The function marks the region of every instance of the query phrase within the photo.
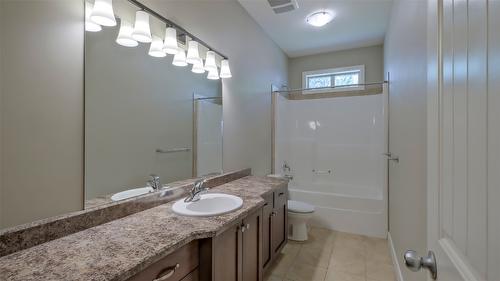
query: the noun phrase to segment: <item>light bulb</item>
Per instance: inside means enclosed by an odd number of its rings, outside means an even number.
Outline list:
[[[198,62],[194,64],[193,63],[192,72],[194,73],[198,73],[200,74],[205,72],[205,70],[203,64],[203,60],[200,58]]]
[[[188,42],[188,50],[186,60],[186,62],[190,64],[194,64],[198,62],[200,58],[199,55],[198,42],[192,40]]]
[[[121,19],[120,28],[119,33],[116,40],[116,43],[122,46],[129,47],[134,47],[138,46],[138,42],[132,37],[133,28],[131,23],[125,20]]]
[[[215,59],[215,52],[211,51],[207,51],[206,56],[205,64],[204,68],[208,71],[213,70],[217,70],[217,67]]]
[[[173,59],[173,60],[172,64],[176,66],[184,67],[188,65],[186,61],[186,54],[184,50],[180,48],[179,48],[177,53],[175,55]]]
[[[97,24],[90,20],[90,17],[92,13],[93,9],[93,4],[89,3],[90,2],[85,1],[85,30],[89,32],[98,32],[102,30],[102,27],[98,24]]]
[[[164,44],[163,49],[165,53],[175,55],[178,51],[178,46],[176,29],[174,28],[170,27],[166,28]]]
[[[221,61],[221,65],[220,78],[231,78],[232,76],[230,69],[228,60],[226,59],[225,59]]]
[[[114,14],[112,3],[112,0],[95,0],[94,6],[92,12],[90,16],[90,20],[97,24],[104,26],[115,26],[116,24],[116,20]]]
[[[218,70],[212,70],[208,72],[207,78],[211,80],[218,80],[219,78]]]
[[[143,11],[137,11],[136,14],[134,29],[132,36],[136,41],[144,43],[148,43],[152,42],[152,38],[150,29],[149,18],[149,14]]]
[[[160,38],[156,36],[153,36],[152,42],[150,46],[149,52],[148,54],[153,57],[165,57],[166,55],[166,54],[163,50],[163,40]]]

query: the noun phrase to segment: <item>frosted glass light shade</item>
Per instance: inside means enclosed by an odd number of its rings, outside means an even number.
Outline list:
[[[112,0],[95,0],[94,6],[92,12],[90,16],[90,20],[97,24],[104,26],[115,26],[116,24],[116,20],[114,14],[112,3]]]
[[[166,55],[166,54],[163,50],[163,40],[160,38],[156,36],[153,36],[151,45],[150,46],[149,52],[148,54],[153,57],[165,57]]]
[[[174,55],[177,54],[178,50],[179,50],[178,46],[176,29],[170,27],[166,29],[164,44],[163,49],[165,53]]]
[[[133,37],[136,41],[144,43],[148,43],[152,42],[152,38],[150,29],[149,18],[149,14],[143,11],[137,11],[136,13],[136,17],[135,21],[134,30],[132,34]]]
[[[129,47],[134,47],[138,46],[138,42],[132,37],[133,28],[131,23],[126,21],[122,19],[120,24],[120,28],[119,33],[116,40],[116,43],[122,46]]]
[[[220,78],[231,78],[232,76],[230,69],[228,60],[223,60],[222,59],[221,64]]]
[[[93,4],[86,1],[85,2],[85,30],[89,32],[97,32],[102,30],[102,27],[98,24],[97,24],[90,20],[90,17],[92,13],[93,9]]]
[[[215,70],[216,72],[217,68],[217,67],[215,59],[215,52],[211,51],[207,51],[206,56],[205,64],[204,68],[208,71]]]
[[[211,80],[218,80],[219,78],[218,70],[212,70],[208,72],[208,74],[207,78]]]
[[[173,60],[172,64],[176,66],[184,67],[188,65],[186,61],[186,54],[184,50],[179,48],[177,53],[175,55],[173,59]]]
[[[188,50],[186,60],[186,62],[190,64],[194,64],[198,62],[200,58],[199,55],[199,47],[198,42],[194,41],[189,41],[188,44]]]
[[[200,58],[198,62],[194,64],[193,63],[192,72],[194,73],[198,73],[200,74],[205,72],[205,70],[203,64],[203,60]]]

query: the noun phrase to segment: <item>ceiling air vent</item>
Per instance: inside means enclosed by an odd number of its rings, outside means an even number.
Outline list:
[[[298,9],[298,5],[297,0],[268,0],[268,2],[273,9],[273,11],[277,14],[285,13],[288,12]]]

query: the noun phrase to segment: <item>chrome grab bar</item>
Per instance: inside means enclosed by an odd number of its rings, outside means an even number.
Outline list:
[[[189,148],[175,148],[173,149],[169,149],[165,150],[161,149],[156,149],[156,153],[171,153],[182,152],[186,152],[192,150]]]

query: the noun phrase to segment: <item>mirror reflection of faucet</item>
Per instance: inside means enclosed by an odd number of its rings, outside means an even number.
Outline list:
[[[158,175],[152,174],[150,175],[151,179],[148,182],[152,188],[156,191],[160,190],[162,187],[160,181],[160,177]]]

